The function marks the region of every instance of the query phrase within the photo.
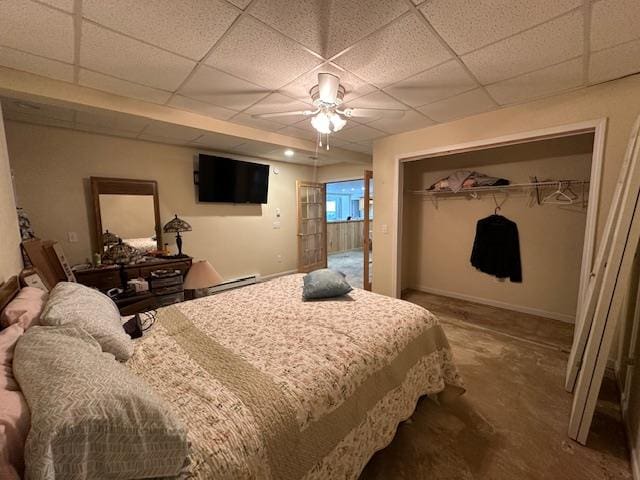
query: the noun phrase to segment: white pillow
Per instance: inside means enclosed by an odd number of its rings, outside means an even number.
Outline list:
[[[101,346],[104,352],[112,353],[119,361],[127,361],[133,353],[133,343],[122,327],[120,314],[118,308],[110,298],[96,290],[77,283],[62,282],[57,284],[51,292],[40,318],[40,324],[46,326],[53,326],[72,325],[80,327],[92,336]]]

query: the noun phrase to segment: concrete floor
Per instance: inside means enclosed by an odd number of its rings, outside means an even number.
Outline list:
[[[328,256],[328,267],[343,272],[346,276],[346,278],[350,285],[355,288],[363,288],[363,269],[364,267],[363,250],[361,249],[331,253]],[[370,278],[372,278],[373,270],[373,264],[370,260]]]
[[[618,393],[613,380],[605,378],[587,447],[569,440],[566,433],[572,397],[562,388],[573,326],[561,322],[409,290],[403,298],[425,307],[437,314],[447,334],[467,388],[466,394],[449,404],[439,405],[425,397],[420,401],[412,417],[400,426],[392,443],[374,456],[361,475],[361,480],[411,479],[438,480],[486,479],[491,480],[554,479],[573,480],[632,479],[628,451],[618,405]]]

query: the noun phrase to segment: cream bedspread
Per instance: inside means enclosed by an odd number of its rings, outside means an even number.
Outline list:
[[[302,302],[302,275],[292,275],[159,310],[157,325],[137,342],[135,352],[128,365],[159,392],[188,426],[191,445],[191,476],[200,479],[356,479],[373,453],[390,443],[399,422],[411,416],[419,396],[444,392],[463,393],[462,385],[446,339],[435,317],[419,306],[356,289],[343,299]]]

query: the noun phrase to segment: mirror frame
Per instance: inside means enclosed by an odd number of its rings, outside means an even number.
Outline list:
[[[91,188],[93,200],[97,252],[102,254],[104,250],[102,240],[102,224],[99,194],[146,195],[153,195],[155,223],[155,230],[158,250],[162,249],[162,227],[160,221],[158,186],[156,180],[125,179],[119,178],[97,177],[90,177]]]

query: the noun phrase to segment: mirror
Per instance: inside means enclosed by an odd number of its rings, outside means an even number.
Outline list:
[[[104,234],[108,232],[144,253],[160,249],[162,245],[157,183],[150,180],[137,180],[91,177],[91,184],[95,215],[95,234],[98,247],[97,251],[103,253],[108,246],[104,244]]]

